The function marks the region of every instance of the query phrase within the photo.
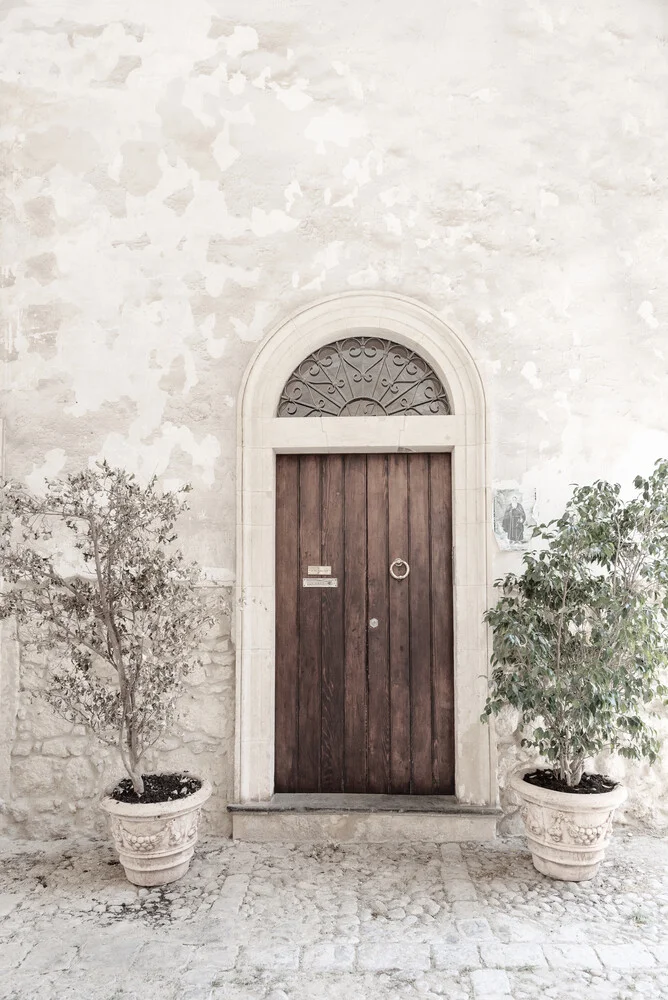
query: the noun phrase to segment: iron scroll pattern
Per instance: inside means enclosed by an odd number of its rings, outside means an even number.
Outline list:
[[[452,412],[444,386],[429,364],[412,350],[388,340],[372,337],[355,337],[337,341],[315,351],[298,366],[288,380],[281,394],[277,413],[281,417],[404,415],[446,415]]]

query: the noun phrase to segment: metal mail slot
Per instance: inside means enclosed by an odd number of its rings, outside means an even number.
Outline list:
[[[331,577],[327,578],[321,577],[323,578],[303,578],[303,587],[308,588],[334,588],[338,587],[338,579]]]
[[[307,571],[309,576],[322,576],[327,577],[331,576],[331,566],[317,566],[309,565]]]

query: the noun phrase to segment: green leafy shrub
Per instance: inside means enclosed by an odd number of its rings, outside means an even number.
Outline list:
[[[543,540],[545,547],[523,555],[524,572],[495,581],[501,598],[484,616],[493,631],[492,673],[483,721],[508,704],[519,711],[522,725],[533,729],[522,744],[536,749],[570,788],[579,784],[587,759],[607,750],[632,759],[647,758],[653,763],[659,750],[656,733],[647,721],[647,709],[656,699],[666,699],[665,671],[668,666],[668,461],[659,461],[649,479],[634,479],[636,494],[628,502],[621,498],[619,485],[597,480],[592,486],[576,487],[561,517],[534,529],[533,537]]]
[[[27,640],[60,665],[52,672],[47,697],[50,704],[70,721],[83,722],[104,742],[117,745],[136,792],[143,793],[141,762],[147,750],[159,739],[173,716],[183,680],[197,661],[193,649],[212,621],[196,588],[201,571],[172,548],[175,521],[188,507],[182,495],[190,490],[189,485],[176,492],[158,492],[155,476],[144,488],[126,471],[101,463],[94,469],[47,482],[44,497],[35,496],[18,484],[4,481],[0,486],[0,572],[10,588],[0,596],[0,619],[15,615]],[[80,572],[61,571],[55,541],[61,542],[64,528],[68,546],[79,552]]]

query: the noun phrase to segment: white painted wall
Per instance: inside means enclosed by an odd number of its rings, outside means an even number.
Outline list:
[[[8,106],[0,134],[10,168],[3,180],[0,275],[3,297],[3,411],[6,421],[6,473],[32,483],[103,456],[171,484],[193,481],[192,515],[184,526],[185,547],[225,581],[235,574],[235,401],[246,362],[267,328],[322,295],[358,288],[401,292],[431,307],[470,343],[485,382],[490,417],[492,476],[537,488],[541,517],[558,513],[572,483],[604,476],[628,481],[668,450],[667,380],[668,106],[668,12],[663,1],[559,3],[536,0],[415,0],[410,5],[392,0],[251,0],[88,0],[10,0],[0,7],[0,80]],[[20,709],[33,750],[16,750],[2,823],[20,831],[34,825],[92,824],[90,795],[72,820],[41,791],[25,763],[41,755],[43,706],[26,680],[32,668],[24,662]],[[668,763],[651,771],[632,768],[629,816],[667,824]],[[231,747],[231,715],[221,689],[217,740]],[[501,777],[516,754],[514,735],[503,736]],[[511,568],[518,556],[497,553],[495,573]],[[232,675],[223,665],[214,680],[225,688]]]

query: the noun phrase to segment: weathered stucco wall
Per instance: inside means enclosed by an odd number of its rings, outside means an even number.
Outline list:
[[[628,481],[668,450],[666,407],[668,290],[664,278],[668,233],[668,13],[662,0],[635,3],[480,0],[467,4],[428,0],[405,4],[392,0],[252,1],[59,0],[0,3],[0,71],[5,169],[0,275],[3,298],[5,473],[38,487],[43,475],[71,471],[100,456],[171,484],[194,482],[183,545],[222,584],[234,578],[235,399],[247,360],[270,324],[322,295],[361,287],[399,291],[432,306],[452,328],[464,332],[480,367],[488,395],[493,479],[537,488],[541,517],[558,513],[572,483],[602,476]],[[0,822],[28,831],[93,825],[93,797],[113,768],[107,756],[51,716],[36,696],[44,671],[24,655],[17,671],[7,642],[0,685],[0,720],[18,713],[11,770],[0,771],[6,809]],[[193,686],[181,732],[168,747],[173,760],[201,763],[219,784],[217,823],[224,829],[223,802],[231,787],[233,679],[227,638],[212,638],[211,663]],[[668,762],[656,769],[632,768],[630,817],[667,824]],[[501,726],[501,778],[516,756],[516,736]],[[515,565],[518,556],[496,553],[495,575]],[[71,818],[62,803],[72,791],[78,808]]]

